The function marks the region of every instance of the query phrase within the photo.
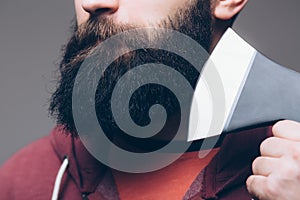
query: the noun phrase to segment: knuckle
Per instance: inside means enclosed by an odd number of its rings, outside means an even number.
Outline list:
[[[296,145],[291,145],[290,147],[290,151],[292,159],[298,163],[299,166],[300,162],[300,148],[298,143],[298,145],[294,144]]]
[[[253,195],[253,188],[254,182],[254,178],[255,177],[251,176],[247,178],[249,179],[246,180],[246,185],[247,189],[251,195],[252,193]]]
[[[276,139],[275,137],[271,137],[266,139],[260,144],[260,151],[262,155],[267,149],[271,148]]]
[[[258,170],[260,164],[258,163],[260,163],[262,158],[261,157],[257,157],[252,163],[252,170],[254,174],[257,174]]]
[[[286,165],[284,170],[283,177],[284,178],[289,178],[293,176],[294,175],[296,175],[296,172],[294,167],[289,164],[290,165]]]
[[[267,147],[269,142],[270,138],[269,138],[265,140],[260,144],[260,153],[263,154],[263,153]]]
[[[284,127],[288,122],[289,124],[289,120],[283,120],[281,121],[280,121],[273,125],[272,130],[273,133],[276,132],[280,131],[283,125]]]
[[[297,182],[300,181],[300,162],[295,162],[295,160],[288,159],[287,161],[286,159],[284,166],[281,167],[282,171],[281,169],[282,179],[285,180],[290,180],[294,181],[296,180]]]
[[[248,188],[249,190],[252,183],[253,179],[252,176],[249,176],[246,181],[247,190]]]
[[[281,190],[280,185],[278,180],[271,180],[273,181],[268,181],[265,188],[266,188],[266,192],[265,190],[266,196],[267,196],[271,198],[272,199],[273,199],[277,196],[279,195],[279,191]]]

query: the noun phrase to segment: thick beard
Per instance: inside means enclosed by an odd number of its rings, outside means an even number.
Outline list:
[[[77,136],[76,128],[74,123],[72,111],[72,97],[73,85],[78,71],[83,61],[100,42],[105,40],[116,34],[136,27],[126,24],[119,25],[104,17],[90,18],[86,23],[78,27],[74,25],[74,33],[64,49],[64,55],[60,67],[60,76],[58,82],[58,86],[51,99],[49,109],[50,113],[56,120],[58,125],[63,125],[65,129],[73,135]],[[170,16],[156,27],[173,29],[187,35],[199,43],[202,47],[208,51],[211,43],[212,27],[212,20],[210,0],[198,0],[189,8],[185,8],[178,11],[174,16]],[[160,51],[149,50],[134,52],[134,54],[121,57],[113,65],[112,70],[104,74],[107,82],[99,83],[95,97],[97,110],[106,105],[102,102],[108,98],[112,87],[111,80],[118,80],[121,75],[132,66],[140,64],[152,62],[174,65],[188,65],[188,63],[179,58],[175,58],[169,53]],[[196,84],[198,74],[189,70],[183,71],[186,77]],[[98,116],[98,119],[101,124],[108,124],[114,119],[109,119]],[[113,131],[110,126],[106,130]],[[104,111],[101,115],[106,115]],[[131,58],[136,59],[133,62]],[[161,94],[155,94],[159,96]]]

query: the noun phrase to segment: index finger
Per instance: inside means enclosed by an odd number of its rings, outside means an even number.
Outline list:
[[[273,135],[276,137],[282,138],[295,141],[300,141],[300,123],[294,121],[286,120],[282,120],[284,121],[280,121],[275,124],[272,129]]]

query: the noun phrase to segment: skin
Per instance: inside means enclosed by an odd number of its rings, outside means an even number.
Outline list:
[[[260,152],[261,150],[261,157],[256,158],[252,166],[254,175],[250,176],[247,181],[247,187],[249,192],[254,196],[261,200],[294,200],[299,199],[300,193],[300,123],[288,120],[279,122],[273,126],[273,132],[274,136],[264,141],[261,145]]]
[[[77,16],[77,20],[79,25],[88,19],[92,15],[105,15],[110,18],[111,18],[117,23],[129,23],[137,25],[145,24],[146,25],[150,23],[156,23],[165,17],[166,14],[174,12],[178,7],[190,2],[192,0],[170,0],[158,1],[140,0],[142,1],[122,0],[75,0],[75,5]]]
[[[191,4],[194,0],[146,0],[74,0],[75,4],[75,9],[77,20],[77,24],[79,25],[87,21],[92,16],[104,15],[109,18],[113,19],[117,23],[129,23],[135,25],[139,25],[150,26],[158,23],[168,15],[172,15],[177,9]],[[212,50],[227,28],[227,27],[231,25],[231,18],[241,11],[247,2],[247,0],[211,0],[213,7],[213,17],[215,21],[212,44],[210,49]]]
[[[273,129],[274,137],[265,140],[261,145],[261,157],[258,157],[253,163],[253,175],[249,177],[246,184],[249,192],[254,196],[262,200],[297,200],[300,194],[300,123],[289,121],[283,121],[276,124]],[[75,0],[75,7],[78,26],[92,17],[103,15],[112,19],[117,23],[129,23],[133,25],[142,25],[147,26],[155,24],[162,20],[166,16],[171,14],[177,9],[189,4],[193,0],[102,0]],[[212,0],[213,4],[213,16],[214,20],[213,35],[213,39],[210,50],[212,50],[224,32],[232,23],[232,18],[242,10],[248,0]]]

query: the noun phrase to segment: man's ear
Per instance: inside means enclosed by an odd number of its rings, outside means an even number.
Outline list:
[[[241,11],[247,2],[249,0],[215,0],[213,14],[216,19],[223,20],[228,20],[232,18]]]

